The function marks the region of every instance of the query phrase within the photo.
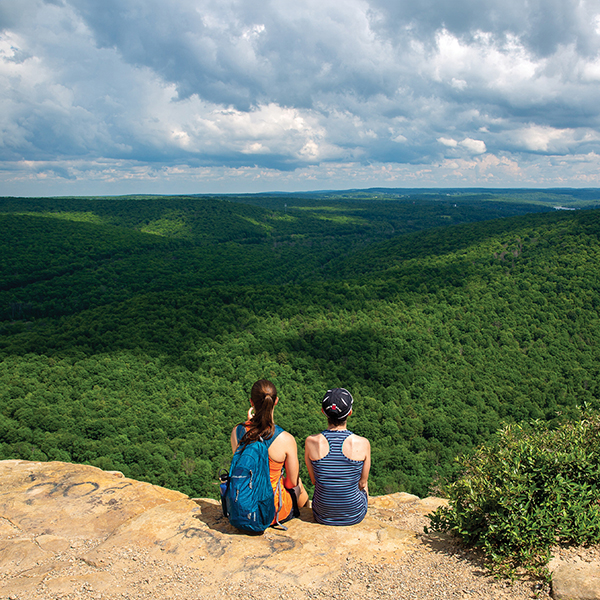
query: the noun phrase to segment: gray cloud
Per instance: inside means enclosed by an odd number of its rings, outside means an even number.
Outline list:
[[[209,169],[220,182],[219,168],[265,170],[271,182],[279,175],[289,186],[294,173],[299,184],[325,173],[357,183],[351,173],[393,172],[423,176],[422,165],[460,179],[476,172],[516,174],[516,167],[545,156],[582,157],[564,163],[565,177],[573,177],[600,154],[598,97],[600,90],[600,5],[594,0],[473,0],[408,2],[404,0],[308,0],[291,4],[237,0],[230,2],[179,0],[5,0],[0,6],[0,157],[5,182],[14,167],[15,181],[30,171],[12,166],[22,161],[41,161],[45,172],[83,178],[110,163],[117,181],[128,168],[149,178],[175,177],[173,167],[193,179],[190,169]]]
[[[70,0],[93,32],[100,47],[114,48],[132,65],[149,67],[167,81],[175,83],[180,99],[196,94],[207,101],[229,105],[245,110],[254,105],[275,101],[284,106],[311,107],[320,94],[350,91],[362,99],[380,93],[393,93],[398,70],[391,49],[377,39],[370,29],[367,16],[357,3],[327,5],[299,3],[293,7],[280,7],[267,3],[258,11],[250,0],[225,5],[218,3],[161,2],[154,0],[122,2],[115,0],[99,3],[93,0]]]
[[[491,32],[495,38],[501,42],[508,37],[517,36],[529,50],[540,56],[552,55],[560,45],[575,44],[579,52],[588,56],[597,54],[599,45],[596,19],[598,12],[597,3],[574,0],[459,0],[450,3],[438,0],[424,0],[417,2],[406,0],[370,0],[375,14],[374,25],[388,36],[401,36],[414,31],[420,39],[430,39],[438,29],[445,29],[456,35],[468,39],[478,32]]]

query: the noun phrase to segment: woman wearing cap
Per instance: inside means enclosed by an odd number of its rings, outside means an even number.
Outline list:
[[[261,438],[268,440],[275,437],[268,449],[270,477],[274,495],[276,515],[272,524],[285,522],[299,515],[299,508],[305,506],[309,498],[299,477],[299,463],[295,438],[289,433],[285,431],[274,423],[274,410],[279,401],[274,384],[268,380],[263,379],[254,383],[251,391],[250,402],[251,406],[248,412],[248,421],[233,428],[231,435],[231,441],[232,451],[235,452],[239,444],[253,442]],[[283,490],[278,484],[281,479],[283,483]]]
[[[313,513],[317,522],[328,525],[351,525],[361,522],[366,515],[368,502],[368,478],[370,467],[370,444],[367,439],[354,434],[346,428],[347,419],[352,413],[353,398],[345,388],[336,388],[327,391],[322,401],[322,411],[328,419],[328,428],[324,432],[307,437],[305,445],[305,460],[308,471],[315,488],[312,504]]]

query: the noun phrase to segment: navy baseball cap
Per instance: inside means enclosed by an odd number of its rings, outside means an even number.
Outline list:
[[[353,398],[349,391],[343,388],[334,388],[327,391],[322,401],[322,406],[323,410],[327,416],[338,420],[342,420],[348,416],[352,408]]]

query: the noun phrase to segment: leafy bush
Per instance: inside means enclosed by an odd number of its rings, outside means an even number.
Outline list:
[[[443,507],[430,514],[431,529],[457,535],[466,545],[483,550],[492,570],[511,577],[519,566],[541,574],[550,557],[550,550],[553,545],[582,545],[600,542],[600,415],[581,412],[580,420],[567,422],[552,431],[547,423],[535,421],[528,425],[512,424],[500,431],[496,440],[480,447],[472,456],[459,458],[462,470],[459,478],[448,486],[449,508]]]

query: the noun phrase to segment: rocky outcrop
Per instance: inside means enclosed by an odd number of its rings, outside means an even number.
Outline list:
[[[233,528],[222,515],[220,504],[212,499],[191,499],[182,494],[88,466],[54,462],[1,461],[0,466],[0,571],[5,574],[0,583],[0,596],[32,597],[44,591],[54,593],[87,586],[100,592],[124,588],[115,577],[115,561],[130,562],[126,554],[136,553],[147,565],[165,562],[187,568],[199,566],[211,580],[235,582],[245,580],[285,583],[293,585],[314,585],[338,573],[350,558],[366,564],[383,562],[415,544],[416,534],[385,520],[385,511],[409,501],[421,503],[421,513],[429,512],[443,501],[438,499],[421,500],[407,494],[396,494],[371,500],[369,514],[359,526],[332,528],[315,524],[310,509],[303,509],[301,518],[289,521],[287,531],[271,528],[262,535],[246,535]],[[79,573],[74,573],[74,564],[79,566]],[[128,594],[127,585],[120,593]]]
[[[556,600],[600,600],[600,562],[594,561],[586,561],[576,560],[572,561],[558,560],[552,560],[549,566],[552,576],[552,597]]]
[[[534,583],[506,589],[446,535],[423,536],[424,516],[447,501],[437,498],[421,499],[403,492],[369,499],[369,514],[361,524],[350,527],[325,527],[314,522],[310,509],[303,509],[300,519],[289,521],[287,531],[271,528],[262,535],[246,535],[231,527],[223,517],[219,503],[210,499],[192,499],[181,493],[126,478],[121,474],[83,465],[54,462],[0,461],[0,598],[39,600],[82,598],[98,599],[235,598],[313,598],[320,594],[361,600],[388,597],[390,588],[409,597],[423,600],[438,596],[441,589],[447,598],[530,598],[533,589],[538,598],[550,598]],[[600,600],[600,564],[594,555],[581,553],[554,558],[550,566],[553,573],[552,597],[556,600]]]

